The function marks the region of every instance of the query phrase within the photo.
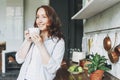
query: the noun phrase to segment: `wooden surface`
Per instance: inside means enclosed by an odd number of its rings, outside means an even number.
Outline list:
[[[77,74],[73,74],[69,73],[66,69],[60,68],[62,69],[59,69],[56,76],[54,80],[89,80],[89,78],[85,72]]]
[[[63,60],[62,64],[63,64],[59,70],[57,72],[56,76],[54,80],[90,80],[88,75],[87,70],[84,70],[84,72],[79,74],[72,74],[67,71],[67,69],[70,67],[68,66],[72,64],[69,64],[69,60],[68,62],[64,62]],[[105,72],[103,77],[102,80],[120,80],[118,79],[112,75],[106,72]]]
[[[57,72],[56,76],[54,80],[89,80],[89,78],[86,70],[85,69],[83,73],[76,74],[72,74],[69,72],[67,70],[71,64],[69,61],[64,61],[64,59],[61,65],[61,67]]]

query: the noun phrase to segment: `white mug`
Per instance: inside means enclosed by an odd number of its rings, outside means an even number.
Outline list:
[[[40,29],[38,28],[28,28],[29,33],[30,35],[34,33],[40,34],[38,33],[40,33]]]

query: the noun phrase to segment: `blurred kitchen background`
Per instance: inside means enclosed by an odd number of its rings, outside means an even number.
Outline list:
[[[104,49],[103,44],[103,39],[107,36],[105,35],[109,35],[112,42],[112,48],[116,39],[116,43],[115,46],[117,46],[120,42],[120,9],[119,11],[120,4],[120,0],[1,0],[0,3],[0,42],[3,46],[4,47],[0,47],[0,70],[2,70],[2,66],[4,67],[2,72],[5,73],[7,68],[6,67],[7,62],[1,59],[3,58],[9,58],[12,62],[11,56],[14,57],[15,52],[18,50],[24,39],[24,30],[25,30],[30,27],[33,27],[33,25],[35,18],[35,12],[37,8],[38,7],[44,4],[45,5],[51,5],[56,11],[62,22],[62,28],[65,38],[66,46],[65,55],[64,59],[69,60],[71,59],[70,49],[78,49],[86,55],[90,55],[89,54],[98,52],[100,54],[105,56],[108,60],[108,64],[112,65],[112,70],[108,72],[116,77],[120,79],[120,70],[119,72],[120,66],[120,61],[119,59],[116,63],[112,63],[109,58],[108,55],[107,51]],[[17,64],[15,65],[18,70],[20,65]],[[114,37],[117,32],[117,38]],[[13,55],[5,55],[8,54],[10,53]]]

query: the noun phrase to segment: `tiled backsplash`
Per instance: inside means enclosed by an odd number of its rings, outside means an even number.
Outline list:
[[[103,44],[103,40],[107,35],[108,34],[112,42],[112,47],[113,47],[115,40],[115,33],[117,33],[117,37],[115,46],[119,44],[120,44],[120,13],[119,6],[120,8],[120,3],[118,3],[113,6],[94,16],[88,19],[84,20],[84,30],[83,45],[81,46],[83,46],[83,50],[89,52],[87,53],[92,53],[92,52],[96,53],[97,52],[102,55],[107,56],[105,57],[109,60],[106,62],[112,65],[112,70],[108,72],[110,73],[114,76],[120,79],[120,70],[119,72],[120,66],[120,58],[119,61],[116,63],[112,63],[109,58],[108,56],[108,52],[104,49]],[[88,49],[88,38],[89,40],[89,41],[91,44]],[[86,46],[84,45],[85,43],[86,45]],[[85,41],[87,41],[87,42],[84,42]]]
[[[81,46],[84,47],[84,51],[88,53],[87,54],[91,53],[90,54],[94,53],[92,54],[98,53],[102,55],[106,56],[107,60],[108,59],[107,63],[112,65],[112,70],[108,72],[115,76],[119,78],[120,80],[120,72],[117,70],[120,69],[120,58],[119,61],[116,63],[112,63],[109,58],[108,56],[108,52],[104,49],[103,42],[104,39],[108,34],[110,38],[112,43],[112,49],[115,41],[115,33],[117,33],[116,41],[115,46],[119,44],[120,44],[120,36],[119,38],[120,34],[120,30],[119,33],[117,29],[117,31],[113,30],[115,31],[111,31],[108,33],[105,32],[101,33],[102,32],[93,34],[88,34],[83,37],[84,38],[83,43],[85,43]],[[91,44],[90,45],[89,44],[89,40],[91,39]],[[89,47],[89,46],[91,45],[91,47]],[[90,48],[90,51],[89,49]]]

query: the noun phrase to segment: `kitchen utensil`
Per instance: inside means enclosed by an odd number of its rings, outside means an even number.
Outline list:
[[[115,39],[113,47],[108,51],[108,55],[111,62],[114,63],[118,62],[119,58],[119,56],[117,54],[114,50],[116,42],[117,37],[117,33],[115,33]]]
[[[111,62],[114,63],[118,62],[119,58],[119,57],[116,52],[111,50],[109,53],[108,51],[108,55]]]
[[[118,44],[114,49],[114,51],[118,54],[116,55],[120,56],[120,44]]]
[[[88,52],[90,55],[90,50],[92,46],[93,40],[94,39],[90,38],[88,40],[88,46],[89,52]]]
[[[111,49],[111,40],[109,36],[108,37],[108,33],[107,35],[104,39],[103,42],[104,48],[107,52],[108,51]]]

